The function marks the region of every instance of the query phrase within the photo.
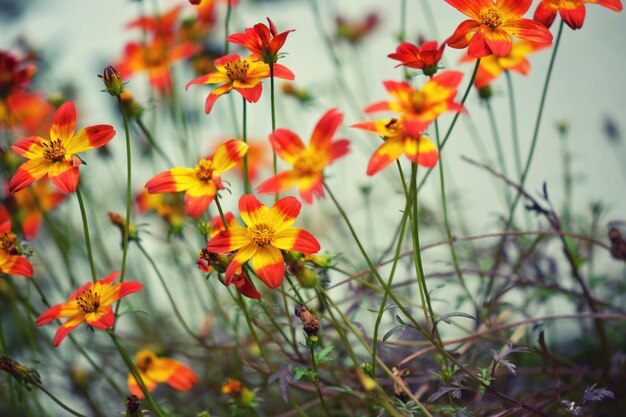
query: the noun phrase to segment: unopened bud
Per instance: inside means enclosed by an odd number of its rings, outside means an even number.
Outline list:
[[[112,212],[108,212],[109,221],[119,229],[122,237],[122,245],[125,237],[126,223],[124,217],[116,213]],[[137,229],[135,225],[129,223],[129,233],[128,240],[130,241],[135,240],[139,240],[138,235]]]
[[[203,1],[201,0],[189,0],[189,3],[192,5],[198,5]]]
[[[608,233],[611,245],[610,252],[613,258],[619,260],[626,261],[626,241],[624,237],[618,228],[611,226]]]
[[[486,86],[479,88],[478,91],[479,97],[484,100],[489,100],[492,96],[493,94],[493,90],[490,85],[486,85]]]
[[[331,267],[332,265],[332,256],[331,256],[316,254],[305,255],[304,260],[305,262],[309,262],[318,267],[326,269]]]
[[[119,72],[113,67],[109,65],[104,68],[103,74],[97,74],[103,81],[106,88],[107,89],[102,91],[108,92],[111,96],[119,97],[124,90],[124,83]]]
[[[560,119],[557,123],[557,129],[560,135],[566,135],[569,130],[569,125],[568,121],[564,119]]]
[[[128,396],[125,402],[126,410],[125,417],[143,417],[143,413],[141,409],[141,401],[138,396],[134,395]]]

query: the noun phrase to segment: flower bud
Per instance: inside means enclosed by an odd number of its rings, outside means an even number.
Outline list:
[[[119,229],[122,237],[122,245],[123,243],[125,234],[125,230],[126,226],[124,217],[116,213],[112,212],[108,212],[109,221]],[[129,235],[128,240],[130,241],[135,240],[139,240],[136,226],[132,224],[129,224]]]
[[[484,100],[489,100],[492,96],[493,94],[493,90],[490,85],[486,85],[486,86],[479,88],[478,91],[479,97]]]
[[[129,395],[125,402],[126,410],[125,417],[143,417],[143,413],[141,409],[141,401],[138,396],[134,395]]]
[[[304,332],[309,337],[317,336],[320,327],[319,320],[302,304],[295,308],[295,315],[301,320]]]
[[[108,92],[111,96],[119,97],[124,90],[124,83],[119,72],[116,69],[109,65],[104,68],[103,74],[97,74],[103,81],[106,88],[107,89],[102,91]]]

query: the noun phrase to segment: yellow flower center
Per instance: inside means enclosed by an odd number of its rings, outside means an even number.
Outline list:
[[[502,19],[501,12],[498,8],[494,7],[490,7],[485,9],[481,10],[480,14],[481,24],[488,26],[493,30],[502,24]]]
[[[64,160],[66,152],[64,147],[60,139],[53,140],[45,141],[41,144],[44,148],[43,153],[44,158],[49,160],[53,162],[58,162]]]
[[[16,235],[12,232],[6,232],[4,233],[0,233],[0,248],[7,253],[14,255],[19,253],[17,246],[17,239]]]
[[[421,91],[415,91],[411,94],[410,101],[410,105],[413,112],[418,113],[422,112],[426,106],[427,97],[425,93]]]
[[[248,231],[250,239],[254,242],[257,246],[262,247],[266,246],[270,244],[274,236],[275,232],[274,228],[270,225],[264,223],[260,223],[249,227]]]
[[[196,177],[202,181],[206,182],[212,179],[214,167],[212,161],[207,159],[201,159],[195,167],[194,170]]]
[[[86,313],[93,313],[97,311],[100,306],[100,297],[97,292],[93,292],[91,289],[83,292],[80,296],[76,297],[76,301],[78,305],[78,307]]]
[[[139,371],[143,373],[147,372],[152,365],[156,357],[153,353],[147,350],[143,350],[138,353],[136,357],[136,365]]]
[[[226,71],[226,75],[230,78],[231,81],[237,81],[245,82],[247,78],[249,66],[249,63],[240,59],[239,60],[227,62],[224,66]]]
[[[323,162],[319,156],[310,152],[305,151],[297,158],[293,166],[296,171],[302,176],[313,174],[319,172],[323,169]]]

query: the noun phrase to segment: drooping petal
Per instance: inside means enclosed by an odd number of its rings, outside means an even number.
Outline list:
[[[249,147],[246,143],[240,140],[233,139],[226,142],[218,147],[213,157],[213,165],[217,171],[224,172],[229,170],[240,161],[241,161],[248,151]]]
[[[66,152],[71,155],[74,155],[89,150],[103,146],[107,143],[114,137],[116,133],[113,127],[109,125],[94,125],[81,130],[68,141],[66,145]]]
[[[274,77],[289,80],[294,80],[295,76],[292,71],[288,69],[288,68],[281,64],[275,63],[274,66]]]
[[[327,111],[320,119],[316,125],[312,134],[309,145],[312,150],[316,152],[327,152],[328,149],[336,132],[343,120],[343,114],[334,108]]]
[[[565,7],[559,7],[560,15],[563,20],[570,28],[575,30],[582,28],[585,18],[586,14],[586,10],[584,2],[568,2]]]
[[[299,251],[306,254],[317,253],[320,249],[320,245],[316,238],[311,234],[304,230],[296,228],[289,228],[276,233],[271,244],[279,249]]]
[[[21,256],[15,255],[16,256],[11,256],[7,262],[0,265],[0,271],[7,274],[15,275],[19,275],[31,278],[33,274],[33,268],[29,261]]]
[[[71,317],[64,323],[60,325],[54,337],[53,342],[53,347],[58,347],[62,341],[70,332],[84,321],[84,313],[81,312]]]
[[[9,191],[13,193],[20,191],[29,185],[45,176],[52,165],[51,161],[44,158],[38,158],[27,161],[19,167],[9,182]]]
[[[438,151],[436,146],[426,136],[422,136],[419,138],[406,138],[404,142],[404,152],[409,160],[417,164],[430,168],[436,166],[438,159]]]
[[[450,47],[457,49],[462,49],[468,46],[474,35],[476,31],[480,24],[474,20],[465,20],[460,24],[452,35],[448,38],[447,43]]]
[[[252,243],[246,227],[237,226],[236,227],[232,227],[228,230],[222,230],[207,243],[207,249],[209,252],[222,253],[232,252],[240,249],[245,246],[249,245]]]
[[[274,151],[282,159],[289,164],[293,165],[302,151],[304,150],[304,145],[298,135],[292,131],[288,129],[281,128],[274,131],[269,135],[270,142]]]
[[[260,82],[252,87],[246,88],[238,87],[234,87],[244,98],[247,102],[251,103],[255,103],[259,100],[262,93],[262,85]]]
[[[226,270],[224,282],[227,286],[231,284],[236,277],[235,276],[236,273],[241,270],[243,264],[255,255],[257,251],[258,247],[251,244],[252,245],[245,246],[238,250],[238,252],[232,257],[231,261]]]
[[[295,197],[290,196],[279,199],[269,211],[268,215],[266,216],[266,220],[277,232],[290,227],[295,221],[301,209],[301,204]]]
[[[71,138],[75,131],[76,125],[76,110],[73,102],[64,102],[55,113],[50,131],[50,139],[55,140],[60,139],[65,144],[68,139]]]
[[[240,214],[245,224],[249,226],[257,224],[263,222],[267,217],[269,213],[269,209],[262,204],[251,194],[241,195],[238,205]]]
[[[543,25],[548,28],[552,25],[559,9],[550,1],[542,0],[537,7],[533,16],[535,20]]]
[[[48,172],[48,176],[51,182],[57,186],[62,192],[67,194],[75,192],[78,185],[79,177],[79,169],[68,162],[63,161],[52,164]]]
[[[402,138],[392,138],[388,139],[374,152],[369,161],[367,169],[367,175],[370,176],[374,175],[386,167],[401,156],[404,151]]]
[[[176,167],[158,174],[148,181],[145,186],[149,193],[181,192],[187,190],[199,182],[192,168],[180,167]]]
[[[241,274],[238,279],[233,282],[239,292],[243,295],[249,298],[254,299],[260,299],[261,295],[255,287],[251,280],[248,278],[247,274]]]
[[[185,192],[185,210],[190,217],[197,217],[202,214],[213,200],[217,192],[216,184],[212,181],[204,182],[198,181]]]
[[[269,288],[275,288],[281,285],[284,278],[284,260],[279,249],[269,245],[264,247],[259,247],[252,258],[252,266],[259,277]]]
[[[511,36],[504,30],[497,28],[495,30],[489,31],[485,31],[484,36],[485,42],[492,53],[498,56],[504,56],[508,55],[511,50],[512,46],[512,41]]]

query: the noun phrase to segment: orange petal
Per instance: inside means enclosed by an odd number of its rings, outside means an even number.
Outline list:
[[[247,228],[239,226],[230,228],[227,232],[226,230],[221,231],[206,243],[208,252],[221,253],[233,252],[251,244],[251,241],[248,235]]]
[[[343,120],[343,114],[334,108],[327,111],[320,119],[316,125],[310,140],[310,148],[318,152],[327,152],[328,149],[336,132]]]
[[[401,156],[404,151],[403,144],[403,139],[399,138],[390,138],[385,141],[373,154],[369,161],[367,169],[367,175],[370,176],[374,175],[386,167]]]
[[[451,47],[457,49],[462,49],[468,46],[480,24],[474,20],[466,20],[461,23],[447,41],[447,44]]]
[[[51,182],[57,186],[61,191],[67,194],[75,192],[78,185],[79,177],[79,168],[73,166],[68,162],[62,161],[60,162],[53,163],[48,172],[48,176]]]
[[[414,138],[406,138],[404,142],[404,153],[407,155],[408,159],[417,164],[430,168],[436,166],[438,159],[438,149],[426,136],[422,136],[418,139]]]
[[[232,258],[230,264],[229,264],[225,273],[225,277],[224,284],[229,285],[236,279],[235,274],[241,271],[242,265],[256,254],[258,247],[254,245],[249,245],[241,248],[237,252]]]
[[[85,151],[103,146],[107,143],[114,137],[116,133],[113,127],[109,125],[96,125],[81,130],[68,141],[66,145],[66,152],[71,155],[74,155]]]
[[[269,135],[270,142],[274,151],[282,159],[289,164],[293,165],[300,153],[304,150],[304,146],[301,140],[297,134],[290,130],[281,128],[282,129],[277,129]]]
[[[27,138],[19,140],[15,145],[11,146],[12,151],[13,150],[21,156],[30,159],[32,159],[43,156],[43,148],[42,143],[45,139],[38,136],[32,136]]]
[[[56,333],[53,340],[53,346],[57,348],[62,341],[70,332],[84,321],[84,313],[82,312],[71,317],[65,323],[61,324]]]
[[[43,158],[38,158],[27,161],[19,167],[9,182],[9,191],[13,193],[21,190],[29,185],[45,176],[52,165],[51,161]]]
[[[0,265],[0,271],[7,274],[15,275],[19,275],[31,278],[33,274],[33,268],[29,261],[21,256],[17,255],[9,257],[8,261]]]
[[[71,138],[75,131],[76,125],[76,110],[73,102],[64,102],[55,113],[50,131],[50,139],[53,140],[61,139],[64,144],[69,138]]]
[[[241,161],[248,151],[249,147],[246,143],[240,140],[233,139],[226,142],[218,147],[213,157],[213,165],[217,171],[224,172],[229,170],[240,161]]]
[[[312,234],[304,230],[296,228],[289,228],[276,233],[271,244],[278,249],[299,251],[306,254],[317,253],[320,249],[320,244]]]
[[[279,193],[290,188],[294,186],[298,183],[299,179],[297,173],[293,170],[289,170],[274,176],[261,183],[257,188],[258,193],[264,194],[273,193]]]
[[[98,312],[92,313],[86,313],[85,318],[86,323],[93,327],[103,329],[107,329],[113,326],[115,317],[113,310],[110,305],[109,306],[105,306],[98,309]]]
[[[149,193],[155,193],[176,192],[185,191],[200,181],[196,177],[194,170],[191,168],[177,167],[160,173],[155,176],[146,183],[145,187]]]
[[[511,50],[512,46],[512,42],[511,35],[504,30],[497,28],[495,30],[489,31],[485,31],[484,34],[485,43],[486,43],[488,47],[495,55],[503,57],[508,55]]]
[[[272,246],[265,246],[256,250],[256,252],[252,258],[252,266],[259,277],[268,287],[275,288],[281,285],[284,278],[284,260],[280,251],[280,250]]]
[[[238,204],[241,217],[246,225],[251,226],[265,221],[269,213],[269,209],[258,201],[252,194],[246,194],[241,196]]]
[[[270,210],[266,217],[266,221],[278,232],[291,226],[295,221],[301,209],[301,204],[295,197],[290,196],[279,199]]]

